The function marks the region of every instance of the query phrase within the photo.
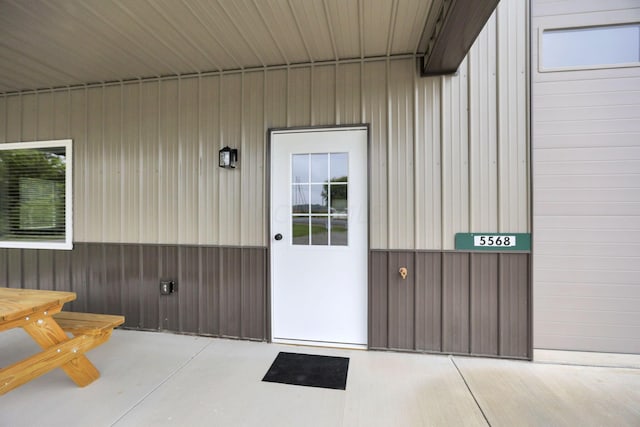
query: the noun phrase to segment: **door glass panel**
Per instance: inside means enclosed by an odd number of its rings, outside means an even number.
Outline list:
[[[328,213],[328,195],[325,188],[325,185],[310,184],[311,195],[312,213],[324,214]]]
[[[348,175],[348,153],[331,153],[330,158],[330,175],[332,182],[338,178],[345,178],[345,183]]]
[[[292,157],[292,183],[309,183],[309,154],[294,154]]]
[[[309,245],[309,216],[293,216],[292,219],[292,245]]]
[[[292,184],[292,213],[297,214],[309,214],[309,186],[306,184]]]
[[[330,240],[332,246],[348,246],[348,221],[346,216],[331,216],[331,236]]]
[[[332,183],[330,186],[330,198],[331,214],[347,214],[348,205],[347,192],[348,188],[347,184],[336,184]]]
[[[328,227],[328,216],[311,216],[311,245],[328,245],[328,236],[329,232]]]
[[[327,181],[329,176],[328,161],[328,154],[311,154],[311,182],[318,183],[322,183]]]
[[[291,197],[292,245],[325,245],[348,246],[348,153],[292,154],[291,185]]]

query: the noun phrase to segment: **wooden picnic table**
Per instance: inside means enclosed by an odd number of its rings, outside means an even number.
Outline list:
[[[0,395],[13,389],[56,368],[60,367],[78,386],[83,387],[95,381],[100,375],[97,369],[87,358],[84,353],[108,340],[114,327],[124,323],[124,316],[119,316],[84,313],[60,313],[65,303],[76,299],[76,293],[70,292],[7,288],[0,287],[0,332],[19,327],[23,329],[41,347],[42,351],[4,368],[0,369]],[[73,337],[66,335],[65,330],[72,333]]]

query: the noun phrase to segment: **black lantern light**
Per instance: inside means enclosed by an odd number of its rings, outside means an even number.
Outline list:
[[[219,151],[219,166],[222,168],[235,168],[238,160],[238,149],[232,149],[226,146]]]

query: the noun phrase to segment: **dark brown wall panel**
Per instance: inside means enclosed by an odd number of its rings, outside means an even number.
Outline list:
[[[10,249],[8,252],[7,260],[8,264],[7,269],[7,286],[13,288],[23,288],[22,277],[22,267],[23,269],[22,258],[23,258],[22,253],[25,251]]]
[[[414,305],[415,281],[416,275],[414,263],[414,254],[405,252],[390,252],[388,258],[388,274],[387,278],[388,288],[388,347],[395,349],[413,349],[415,345],[415,332]],[[398,270],[403,267],[407,268],[408,273],[405,279],[402,278]]]
[[[125,314],[125,327],[153,330],[161,330],[263,340],[267,339],[266,318],[267,248],[242,248],[96,243],[76,243],[72,251],[0,249],[0,278],[5,286],[66,290],[77,292],[77,299],[65,306],[67,310]],[[179,286],[177,292],[163,297],[159,292],[159,280],[175,280]]]
[[[472,253],[471,258],[471,268],[470,275],[471,285],[470,289],[471,329],[471,354],[498,355],[498,255],[492,254]]]
[[[241,249],[237,248],[224,248],[220,254],[219,270],[220,272],[220,288],[221,308],[220,335],[232,337],[241,337],[241,284],[242,273],[241,268]]]
[[[500,254],[500,354],[508,357],[531,358],[530,332],[530,307],[529,303],[530,293],[530,257],[526,254]]]
[[[221,304],[219,296],[220,290],[219,261],[220,257],[219,252],[223,249],[212,247],[203,247],[202,252],[201,279],[200,286],[199,326],[199,332],[203,334],[216,336],[220,334],[219,321],[220,318]]]
[[[179,332],[198,333],[199,327],[199,311],[195,308],[199,307],[200,257],[201,248],[195,247],[179,247],[179,275],[177,279],[179,284],[178,301],[179,327]]]
[[[160,280],[173,280],[177,282],[179,287],[177,293],[170,295],[160,296],[160,311],[161,329],[175,331],[180,331],[179,312],[179,301],[182,294],[179,281],[179,261],[178,257],[179,249],[175,246],[162,246],[160,249]],[[156,281],[156,293],[159,293],[159,281]]]
[[[242,288],[241,337],[251,339],[263,339],[267,333],[264,320],[266,317],[266,298],[264,282],[267,274],[267,263],[266,252],[249,249],[242,249],[241,269],[242,275]]]
[[[121,301],[122,313],[125,317],[129,326],[136,328],[141,327],[141,285],[142,281],[141,264],[141,248],[137,245],[123,245],[121,249],[122,268],[120,280],[121,285]]]
[[[459,353],[469,353],[469,300],[470,296],[469,269],[469,253],[444,253],[443,258],[443,338],[442,347],[444,352]]]
[[[39,279],[38,274],[38,250],[24,250],[22,258],[22,287],[28,289],[38,289],[38,283]]]
[[[156,330],[161,328],[160,315],[160,299],[159,290],[160,268],[160,246],[149,245],[142,247],[141,262],[141,269],[142,275],[140,296],[141,300],[140,327],[144,329]],[[128,322],[124,324],[130,326]]]
[[[442,280],[441,267],[442,257],[440,253],[415,253],[415,317],[416,321],[415,332],[416,337],[415,348],[417,350],[433,351],[438,352],[442,351],[441,344],[441,328]]]
[[[37,268],[38,274],[38,289],[49,290],[54,290],[55,273],[54,268],[54,251],[37,251],[37,260],[38,264]]]
[[[368,330],[369,342],[369,347],[374,348],[389,348],[388,341],[388,286],[387,282],[388,276],[388,256],[387,252],[378,251],[370,252],[369,265],[369,326]]]
[[[515,358],[530,358],[528,335],[529,326],[528,309],[529,254],[399,251],[374,250],[370,252],[369,348],[482,355]],[[409,267],[409,276],[405,282],[400,277],[397,272],[401,266]]]

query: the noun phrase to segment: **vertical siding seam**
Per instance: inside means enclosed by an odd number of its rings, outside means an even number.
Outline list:
[[[444,234],[444,221],[445,216],[444,195],[445,192],[443,187],[445,179],[444,166],[444,116],[445,118],[444,109],[444,82],[445,76],[440,76],[439,99],[439,103],[440,113],[439,117],[440,125],[439,133],[440,157],[440,225],[439,223],[440,231],[440,248],[442,251],[445,247]]]
[[[473,266],[474,253],[470,253],[468,257],[467,285],[468,287],[467,291],[468,329],[467,333],[468,333],[467,351],[469,354],[473,354],[472,351],[472,333],[473,329],[472,306],[472,292],[474,287],[472,286],[473,274],[472,270]]]
[[[195,213],[196,219],[197,244],[202,244],[202,234],[200,219],[201,221],[201,215],[202,187],[203,182],[202,171],[203,170],[202,163],[203,152],[202,139],[202,122],[201,118],[202,102],[202,76],[198,74],[197,85],[196,116],[198,148],[198,156],[197,187],[195,193],[197,196],[198,200],[196,204],[197,208]],[[201,264],[201,251],[199,249],[199,263]],[[200,319],[198,319],[198,328],[200,328]],[[201,282],[201,272],[200,274],[199,283]],[[201,266],[199,268],[201,271]]]
[[[496,279],[497,299],[496,309],[497,323],[497,353],[499,356],[504,354],[502,347],[502,338],[501,340],[502,332],[501,314],[502,298],[502,254],[498,252],[497,257],[497,275]]]
[[[285,104],[286,122],[286,127],[290,127],[291,125],[290,112],[290,106],[289,108],[290,102],[289,98],[290,96],[290,67],[289,64],[286,68],[286,100]],[[290,4],[289,5],[291,8]]]
[[[390,155],[392,150],[391,145],[391,129],[392,125],[391,110],[390,87],[390,60],[387,56],[385,71],[385,95],[386,117],[387,122],[386,131],[386,138],[385,151],[386,159],[387,179],[386,192],[387,206],[386,241],[386,247],[390,249],[393,247],[391,236],[391,226],[393,218],[391,198],[389,180],[392,175],[392,163],[390,160]]]
[[[221,230],[221,219],[222,213],[221,208],[223,204],[221,199],[222,195],[222,175],[220,172],[220,168],[216,169],[217,178],[217,206],[216,206],[218,214],[216,219],[217,225],[216,230],[218,243],[228,243],[223,241],[220,230]],[[217,107],[218,121],[218,147],[214,147],[220,149],[223,144],[222,107],[222,83],[223,75],[218,76],[218,103]]]
[[[496,160],[496,212],[497,232],[504,232],[502,220],[502,188],[501,181],[502,177],[501,168],[501,121],[501,112],[504,110],[501,108],[500,71],[500,63],[501,59],[500,48],[500,34],[501,8],[497,6],[495,14],[495,49],[496,53],[495,58],[495,79],[496,115],[495,119],[496,133],[495,135],[496,139],[495,156]]]
[[[334,120],[336,125],[341,125],[340,113],[338,93],[338,88],[339,64],[337,61],[334,66]]]
[[[473,207],[474,205],[472,194],[473,190],[472,183],[474,167],[473,166],[474,164],[472,156],[472,128],[471,105],[472,84],[471,80],[472,70],[471,66],[473,54],[473,52],[469,50],[468,58],[466,62],[467,73],[466,74],[467,94],[466,92],[467,104],[466,112],[467,130],[467,191],[467,231],[475,231],[473,228],[473,221],[475,216]],[[460,79],[461,84],[464,79]]]
[[[84,140],[85,150],[83,150],[84,154],[83,163],[83,171],[85,175],[85,184],[83,187],[84,193],[81,198],[86,201],[87,199],[87,184],[86,186],[87,178],[87,160],[88,144],[89,136],[88,138],[89,131],[88,127],[89,106],[89,102],[88,89],[85,85],[84,90],[84,99],[85,103],[84,114]],[[88,210],[85,202],[83,209],[84,218],[83,221],[83,226],[84,228],[82,236],[86,242],[87,238],[87,228]],[[73,205],[78,206],[79,202]]]
[[[444,314],[445,310],[444,301],[444,295],[446,278],[445,263],[445,253],[440,252],[440,284],[439,282],[440,290],[440,328],[439,351],[442,353],[444,350]]]
[[[160,212],[161,206],[161,199],[162,187],[161,183],[163,175],[162,151],[161,136],[161,125],[162,119],[161,115],[162,81],[158,80],[157,125],[158,152],[157,154],[158,162],[157,167],[158,173],[157,182],[159,183],[157,191],[157,212]],[[161,236],[161,222],[159,217],[156,226],[157,227],[155,239],[156,243],[161,243],[160,234]]]
[[[125,207],[126,203],[125,190],[125,176],[124,172],[126,167],[125,165],[124,144],[124,85],[120,84],[120,157],[120,166],[121,170],[120,179],[120,237],[119,241],[122,242],[126,239],[130,239],[129,235],[125,238],[124,222],[125,224]]]
[[[107,228],[105,210],[106,212],[106,202],[105,198],[107,193],[107,185],[105,177],[105,159],[107,158],[105,144],[105,93],[105,85],[101,84],[101,119],[100,123],[101,135],[101,140],[100,144],[101,148],[100,173],[102,188],[102,194],[99,196],[101,200],[100,206],[102,210],[101,215],[102,228],[99,232],[101,236],[96,241],[104,242],[104,232]]]
[[[138,165],[139,168],[137,172],[138,178],[139,198],[140,206],[142,206],[144,192],[144,176],[143,172],[144,168],[144,158],[143,153],[144,151],[142,141],[142,111],[143,85],[142,80],[139,80],[138,85],[138,156],[139,154]],[[141,243],[143,240],[143,214],[142,216],[143,209],[138,209],[138,229],[136,243]],[[142,319],[142,313],[140,318]],[[141,258],[142,254],[140,254]]]
[[[358,0],[358,17],[359,35],[359,39],[360,59],[362,60],[364,57],[365,48],[364,25],[364,9],[363,0]],[[361,63],[361,69],[362,67],[362,61]]]
[[[182,90],[182,83],[181,76],[178,76],[177,83],[177,95],[176,118],[176,127],[178,151],[177,179],[178,203],[180,203],[180,194],[182,193],[181,189],[185,187],[182,173],[184,169],[183,164],[183,145],[181,127],[182,122],[181,118]],[[184,232],[183,222],[180,217],[181,213],[184,210],[179,208],[176,213],[175,220],[176,231],[175,242],[179,244],[183,243],[182,236]],[[178,296],[178,300],[180,300],[180,296]],[[180,254],[177,255],[180,258]],[[179,267],[180,265],[180,260],[179,261]]]
[[[267,141],[267,134],[265,130],[268,130],[267,107],[268,82],[267,71],[263,70],[263,106],[262,111],[263,125],[263,129],[261,138],[263,142],[262,146],[263,156],[263,170],[262,174],[263,178],[262,182],[263,194],[263,209],[265,213],[263,216],[263,230],[261,240],[263,244],[269,245],[270,239],[270,225],[271,213],[270,209],[271,205],[270,198],[270,189],[268,185],[270,181],[270,176],[269,176],[271,169],[269,163],[270,156]]]
[[[243,69],[241,73],[240,90],[240,148],[239,152],[244,154],[245,142],[245,104],[244,106],[245,101],[244,97],[245,93],[245,82],[246,76]],[[241,165],[237,179],[241,180],[238,190],[238,197],[240,201],[239,218],[240,232],[239,241],[240,245],[246,244],[244,236],[245,232],[243,227],[244,221],[244,209],[242,209],[243,193],[243,176],[242,169]]]
[[[415,250],[418,246],[418,234],[420,227],[418,201],[417,192],[419,178],[417,162],[418,162],[418,158],[417,154],[418,150],[418,94],[417,74],[414,68],[412,66],[413,86],[412,94],[413,98],[413,148],[413,189],[413,231],[412,235],[413,239],[413,244],[412,248]]]
[[[312,127],[315,123],[314,108],[314,101],[313,103],[314,95],[314,75],[315,67],[313,63],[311,63],[309,77],[309,122]]]

